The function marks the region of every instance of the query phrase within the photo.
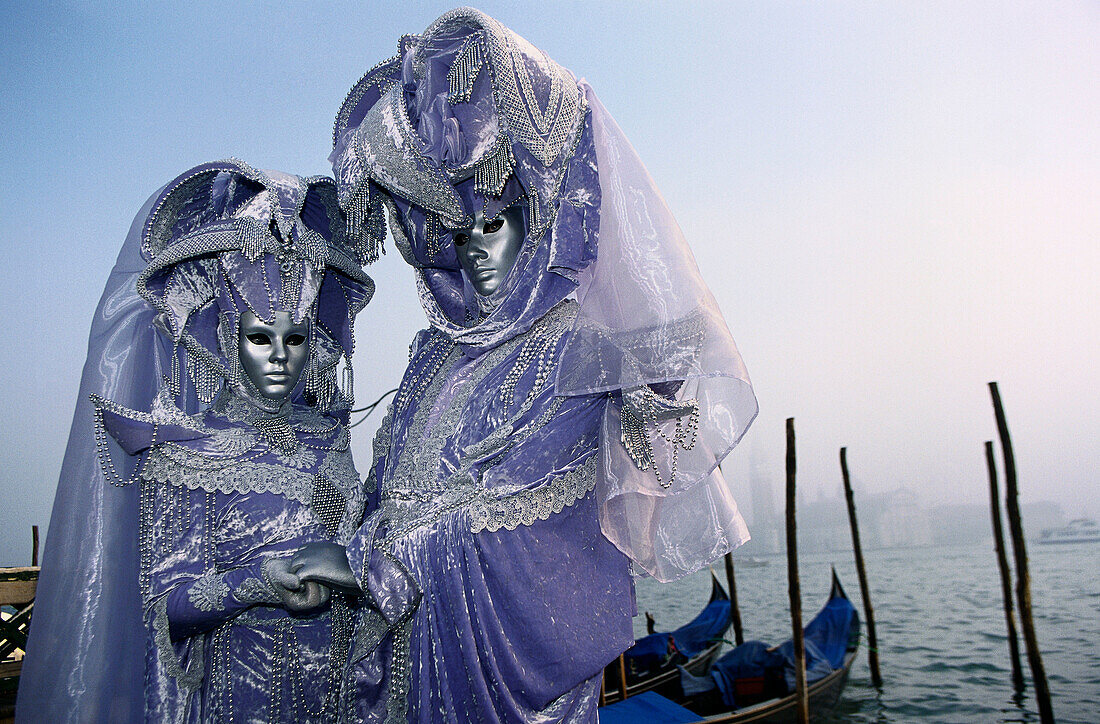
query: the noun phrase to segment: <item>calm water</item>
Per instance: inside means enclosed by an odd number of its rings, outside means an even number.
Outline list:
[[[999,578],[991,546],[965,546],[871,551],[865,554],[878,635],[883,686],[881,693],[871,685],[864,640],[833,722],[1039,722],[1025,656],[1023,664],[1028,687],[1020,698],[1013,691]],[[1100,723],[1100,543],[1053,546],[1028,545],[1036,628],[1057,722]],[[745,638],[777,643],[790,637],[785,558],[774,556],[764,568],[737,568],[737,588]],[[638,582],[638,609],[655,614],[660,630],[682,625],[696,613],[710,592],[709,575],[705,571],[667,586],[648,580]],[[799,564],[805,623],[827,599],[831,564],[835,565],[845,588],[862,615],[862,606],[851,552],[803,555]],[[644,617],[635,618],[636,633],[644,634]],[[720,580],[724,582],[724,571],[716,568]]]

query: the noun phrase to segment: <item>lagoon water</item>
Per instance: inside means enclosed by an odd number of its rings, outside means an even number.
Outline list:
[[[999,576],[992,545],[876,550],[865,553],[880,650],[880,667],[885,682],[880,693],[871,685],[865,637],[840,704],[831,722],[1039,722],[1021,633],[1020,647],[1027,687],[1019,698],[1013,690]],[[1057,722],[1100,723],[1100,544],[1043,545],[1028,543],[1035,623]],[[736,581],[745,638],[777,644],[791,636],[785,556],[770,556],[765,567],[737,566]],[[635,620],[636,635],[644,634],[644,610],[655,615],[659,631],[674,628],[691,619],[710,595],[710,575],[705,571],[665,586],[648,579],[637,582],[639,616]],[[805,624],[828,598],[831,565],[835,565],[844,587],[863,618],[862,603],[851,551],[800,556],[800,575]],[[721,560],[714,569],[725,587]]]

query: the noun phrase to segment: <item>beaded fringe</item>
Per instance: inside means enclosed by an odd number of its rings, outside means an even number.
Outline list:
[[[250,263],[254,263],[263,253],[266,239],[271,235],[257,225],[251,224],[241,224],[238,229],[238,236],[241,246],[241,252]]]
[[[515,164],[515,159],[506,135],[501,135],[501,142],[496,150],[488,157],[479,162],[475,168],[474,179],[474,190],[479,193],[496,197],[500,196],[508,179],[512,174]]]
[[[449,93],[447,100],[452,104],[469,101],[472,95],[474,84],[484,62],[484,56],[481,39],[477,39],[467,43],[453,63],[448,73]]]
[[[378,260],[381,249],[381,241],[385,233],[377,216],[371,213],[371,196],[368,182],[364,181],[355,191],[346,208],[348,235],[360,257],[360,262],[365,265],[370,264]]]
[[[198,359],[188,353],[187,366],[188,374],[195,388],[196,394],[201,402],[206,403],[212,402],[221,386],[222,376],[218,373],[211,370]]]

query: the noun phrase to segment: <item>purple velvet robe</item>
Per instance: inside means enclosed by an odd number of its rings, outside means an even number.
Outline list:
[[[353,647],[347,720],[355,721],[466,722],[594,722],[603,667],[632,643],[633,590],[628,560],[601,534],[594,491],[598,429],[608,395],[554,397],[552,379],[576,305],[564,301],[542,317],[531,329],[490,350],[466,351],[438,330],[419,333],[402,385],[376,440],[372,478],[379,481],[380,505],[349,543],[349,559],[367,597]]]
[[[340,420],[288,402],[284,404],[294,442],[283,447],[265,438],[254,423],[263,414],[231,390],[207,413],[189,418],[161,403],[149,416],[101,402],[107,429],[129,454],[141,454],[139,545],[141,561],[140,582],[148,641],[145,672],[145,720],[151,722],[332,722],[337,714],[356,603],[337,595],[327,607],[304,615],[286,611],[264,577],[264,561],[293,555],[304,543],[347,539],[361,521],[366,498],[351,458],[346,429]]]

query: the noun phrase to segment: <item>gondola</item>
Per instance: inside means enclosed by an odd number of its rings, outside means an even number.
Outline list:
[[[655,691],[666,696],[676,696],[680,690],[680,666],[695,675],[704,675],[719,655],[723,640],[731,624],[729,597],[712,573],[712,589],[710,599],[699,614],[689,623],[673,631],[657,632],[640,639],[618,659],[605,669],[602,703],[609,704],[623,700],[622,687],[624,673],[628,698],[650,691]]]
[[[787,677],[793,644],[789,641],[770,650],[759,642],[749,642],[728,652],[715,662],[706,676],[684,675],[680,691],[664,697],[651,691],[599,710],[601,724],[636,724],[641,721],[668,724],[703,722],[707,724],[784,724],[797,721],[797,698]],[[805,628],[809,706],[811,719],[821,719],[834,708],[842,692],[858,649],[860,627],[858,614],[847,597],[834,571],[829,601]],[[715,683],[703,692],[708,678]]]

